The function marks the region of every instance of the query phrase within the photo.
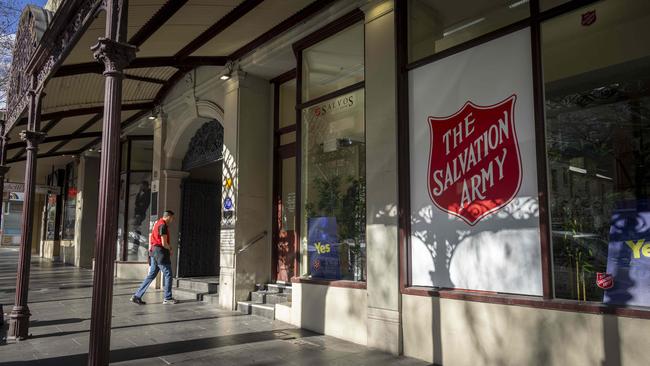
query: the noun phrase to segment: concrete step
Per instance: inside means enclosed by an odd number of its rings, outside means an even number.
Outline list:
[[[219,305],[219,298],[218,294],[204,294],[202,297],[201,301],[208,304],[213,305]]]
[[[198,278],[179,278],[175,280],[175,284],[178,289],[182,289],[205,293],[218,293],[218,280],[214,278],[208,278],[204,279]]]
[[[241,301],[237,303],[237,307],[240,312],[244,314],[248,314],[255,315],[267,318],[272,320],[275,319],[275,305],[267,304],[257,304],[250,301]]]
[[[261,304],[274,304],[287,302],[291,302],[291,293],[280,293],[264,291],[257,291],[251,293],[251,302]]]
[[[291,285],[279,284],[267,284],[266,287],[267,292],[272,293],[281,293],[288,294],[290,295],[292,290]]]
[[[254,304],[250,301],[238,301],[237,304],[237,310],[243,314],[247,314],[245,315],[251,314],[252,310],[252,306],[250,305]]]
[[[189,300],[202,301],[202,299],[206,296],[204,295],[209,295],[208,293],[200,292],[183,288],[174,288],[172,292],[173,296],[178,300]]]

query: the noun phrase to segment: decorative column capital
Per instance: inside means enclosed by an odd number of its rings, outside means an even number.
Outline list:
[[[46,133],[42,132],[26,130],[22,130],[19,134],[22,141],[25,141],[27,144],[27,150],[33,149],[37,148],[39,143],[46,137]]]
[[[106,76],[120,76],[123,70],[135,57],[138,49],[135,46],[125,43],[115,41],[103,37],[98,39],[98,43],[91,47],[94,54],[94,58],[105,65],[105,70],[103,74]]]

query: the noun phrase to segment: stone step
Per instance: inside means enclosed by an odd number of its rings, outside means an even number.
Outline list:
[[[277,284],[267,284],[266,287],[267,292],[272,293],[281,293],[288,294],[290,295],[292,290],[291,285]]]
[[[202,297],[201,301],[207,304],[214,305],[219,305],[219,298],[218,294],[204,294]]]
[[[202,299],[206,296],[204,295],[209,295],[209,294],[202,292],[191,290],[190,290],[183,288],[174,288],[172,292],[174,298],[178,300],[187,300],[202,301]]]
[[[189,290],[198,292],[207,293],[218,293],[218,280],[210,278],[205,280],[198,278],[180,278],[175,280],[175,287],[179,289]]]
[[[280,293],[264,291],[257,291],[251,293],[251,300],[253,303],[264,304],[274,304],[287,302],[291,302],[291,293]]]
[[[252,308],[252,304],[254,304],[250,301],[238,301],[237,304],[237,310],[243,314],[247,314],[245,315],[251,314]]]
[[[237,304],[237,308],[241,313],[255,315],[267,318],[273,320],[275,319],[275,305],[267,304],[257,304],[250,301],[239,301]]]

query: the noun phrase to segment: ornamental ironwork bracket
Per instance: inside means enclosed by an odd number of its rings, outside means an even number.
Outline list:
[[[119,42],[106,38],[99,38],[98,43],[91,47],[95,59],[104,64],[106,70],[102,73],[106,76],[114,76],[121,75],[124,68],[136,57],[137,47],[126,43]]]
[[[26,141],[27,145],[26,149],[28,150],[37,148],[39,143],[45,138],[46,134],[47,133],[28,130],[22,130],[19,135],[22,141]]]
[[[85,31],[96,17],[101,8],[102,0],[69,0],[62,4],[55,15],[48,11],[35,6],[27,6],[22,14],[16,35],[16,41],[10,73],[7,106],[6,131],[10,130],[27,109],[29,102],[27,95],[30,89],[43,90],[47,81],[51,78],[77,43]],[[33,84],[32,78],[37,78]]]

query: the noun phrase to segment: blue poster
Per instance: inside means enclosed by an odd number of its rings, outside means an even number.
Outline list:
[[[333,279],[341,279],[340,260],[338,252],[338,242],[336,217],[315,217],[308,219],[308,248],[310,271],[312,278]]]
[[[632,201],[621,205],[614,211],[610,231],[610,241],[608,251],[607,272],[613,279],[613,285],[605,291],[603,303],[622,305],[645,306],[650,306],[650,207],[646,201]]]

